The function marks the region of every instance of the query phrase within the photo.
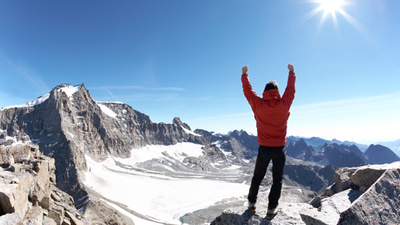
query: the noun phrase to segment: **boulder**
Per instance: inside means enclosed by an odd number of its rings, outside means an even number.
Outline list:
[[[383,168],[372,168],[367,166],[363,166],[356,170],[352,175],[352,180],[354,184],[354,185],[359,186],[361,190],[366,190],[379,179],[386,170]]]
[[[0,174],[0,206],[5,214],[10,213],[17,213],[22,218],[26,213],[29,207],[30,203],[28,200],[29,190],[32,182],[32,178],[29,174],[21,173],[14,173],[7,171],[2,171]]]
[[[20,220],[21,222],[21,217],[18,213],[14,212],[16,213],[10,213],[0,216],[0,224],[3,225],[14,225],[18,223]]]
[[[390,169],[385,172],[371,187],[352,204],[350,208],[340,214],[340,220],[338,224],[344,224],[342,225],[353,224],[400,224],[400,169]]]

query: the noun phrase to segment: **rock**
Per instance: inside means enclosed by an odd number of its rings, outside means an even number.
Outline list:
[[[48,217],[45,217],[43,220],[43,225],[58,225],[54,220]]]
[[[73,213],[67,211],[66,214],[66,216],[70,219],[71,223],[69,224],[74,225],[84,225],[84,223],[83,223],[78,219],[73,215],[75,214],[71,214]]]
[[[30,208],[25,217],[26,225],[42,225],[43,223],[43,210],[41,207],[35,206]]]
[[[400,191],[400,169],[390,169],[385,172],[371,187],[352,204],[350,208],[340,214],[340,220],[338,224],[400,224],[400,199],[399,195]]]
[[[18,213],[14,212],[16,213],[10,213],[0,216],[0,224],[3,225],[14,225],[18,223],[20,220],[21,222],[21,217]]]
[[[314,198],[310,203],[316,209],[310,209],[300,212],[304,221],[308,224],[320,223],[331,224],[398,224],[400,220],[399,212],[400,200],[398,193],[400,193],[400,163],[393,163],[384,165],[364,166],[353,168],[341,168],[336,171],[334,179],[336,183],[330,187],[321,195]]]
[[[333,181],[335,182],[334,187],[335,192],[333,193],[337,193],[347,189],[351,187],[351,185],[353,182],[351,177],[353,174],[357,169],[357,168],[342,167],[342,168],[337,169],[334,174]]]
[[[366,190],[374,183],[379,179],[386,170],[384,169],[376,168],[372,168],[367,166],[363,166],[358,169],[352,174],[351,178],[353,182],[355,185],[360,187],[364,190]]]
[[[0,181],[0,205],[4,213],[17,213],[22,218],[26,213],[28,209],[30,204],[28,200],[29,189],[31,185],[32,181],[32,177],[28,174],[22,173],[13,173],[8,171],[0,172],[0,177],[2,178]]]
[[[32,158],[31,155],[31,147],[28,145],[5,146],[4,146],[0,146],[0,165],[3,164],[8,164],[19,163],[30,160]]]
[[[51,182],[51,178],[54,173],[54,160],[48,157],[43,157],[39,151],[29,157],[22,160],[22,164],[14,163],[9,166],[9,168],[19,168],[18,172],[4,171],[0,171],[0,224],[13,224],[23,225],[48,224],[67,225],[72,224],[89,225],[84,216],[74,207],[74,202],[71,196],[63,192],[54,186],[54,183]],[[29,146],[13,149],[28,149],[33,149]],[[11,148],[3,148],[3,153]]]
[[[310,225],[327,225],[336,224],[339,218],[339,216],[337,216],[337,218],[331,216],[329,212],[321,212],[317,209],[310,206],[311,207],[303,208],[301,212],[300,210],[300,215],[305,224]]]
[[[131,219],[115,210],[115,209],[106,205],[102,201],[96,200],[94,201],[90,200],[88,204],[86,206],[84,212],[85,217],[87,218],[90,224],[113,224],[130,225],[134,225],[133,221]],[[96,198],[94,197],[92,196],[92,198]]]
[[[63,220],[64,214],[64,208],[55,204],[54,204],[50,206],[49,211],[48,217],[55,221],[57,224],[61,224]]]

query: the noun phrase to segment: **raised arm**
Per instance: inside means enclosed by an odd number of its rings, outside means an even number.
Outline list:
[[[245,96],[247,100],[251,106],[254,111],[254,106],[256,101],[261,99],[253,90],[251,85],[247,74],[248,70],[248,66],[244,66],[242,69],[242,74],[241,78],[243,90]]]
[[[286,88],[284,93],[282,97],[282,99],[286,101],[288,105],[288,107],[289,109],[295,96],[295,86],[296,76],[294,72],[294,66],[290,64],[288,64],[288,66],[289,74]]]

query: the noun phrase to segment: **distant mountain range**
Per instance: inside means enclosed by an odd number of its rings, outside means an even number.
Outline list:
[[[287,138],[287,143],[294,142],[298,141],[298,140],[302,139],[309,145],[318,150],[326,144],[336,144],[350,146],[354,145],[358,147],[362,152],[364,152],[370,147],[367,145],[354,142],[346,141],[343,142],[336,139],[331,140],[327,140],[322,138],[316,137],[308,138],[296,136],[290,136],[288,137]],[[373,144],[376,145],[381,145],[386,147],[390,149],[398,156],[400,156],[400,138],[399,140],[390,142],[378,142]]]

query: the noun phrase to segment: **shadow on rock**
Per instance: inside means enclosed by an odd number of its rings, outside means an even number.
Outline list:
[[[241,215],[235,213],[225,212],[223,213],[214,220],[211,224],[212,225],[244,225],[248,224],[255,225],[265,225],[270,224],[270,221],[266,220],[266,218],[260,217],[260,216],[256,214],[252,214],[249,210],[247,210]]]

